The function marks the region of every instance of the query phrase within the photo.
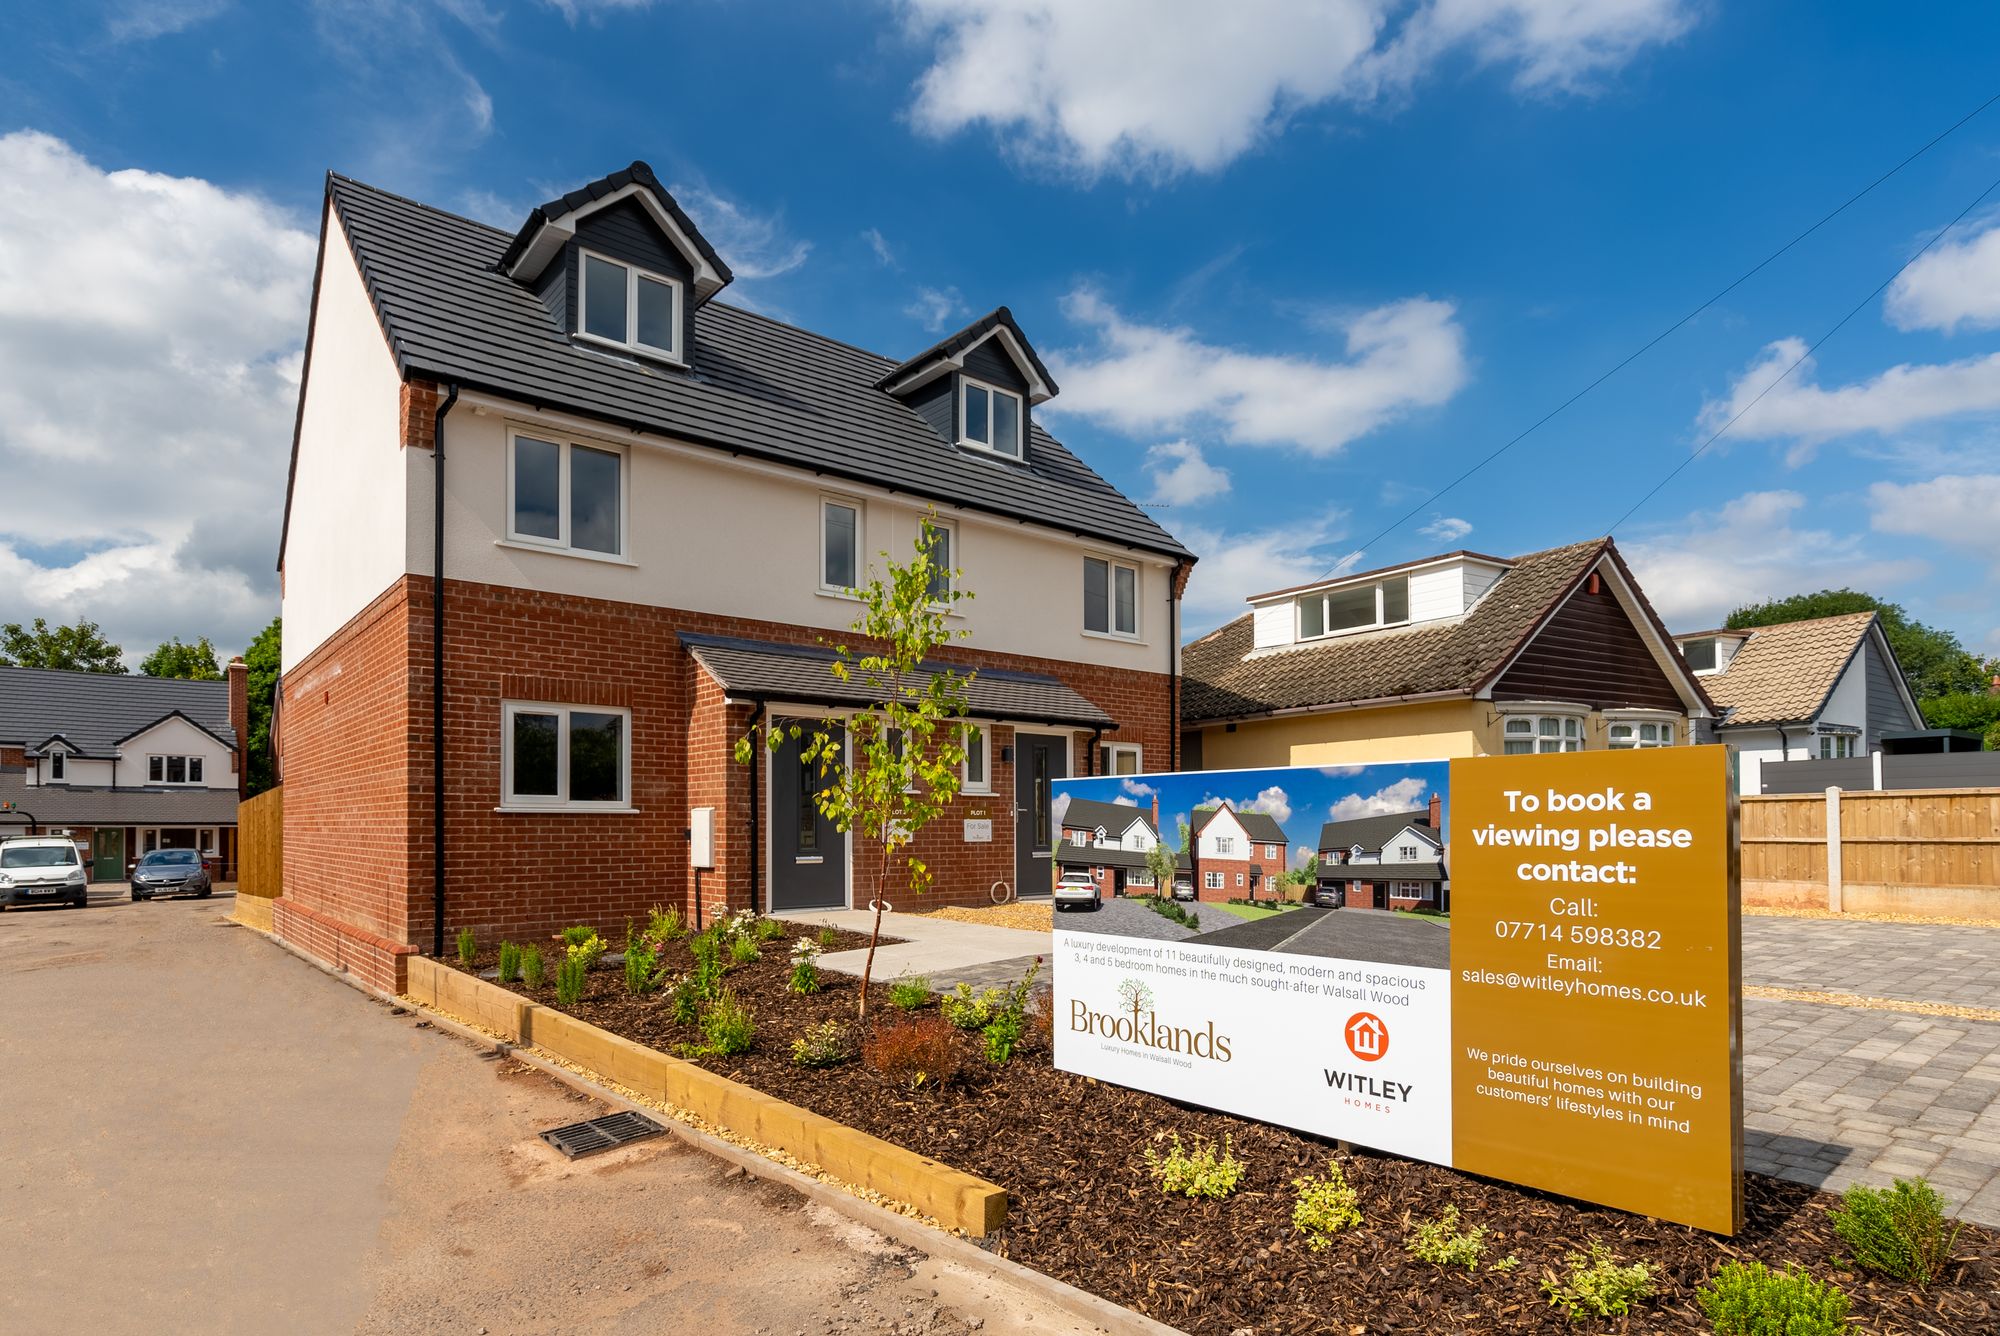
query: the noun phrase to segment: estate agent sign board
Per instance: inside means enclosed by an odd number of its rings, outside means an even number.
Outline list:
[[[1281,854],[1293,870],[1319,855],[1317,884],[1344,892],[1347,908],[1305,908],[1245,921],[1216,903],[1194,905],[1199,931],[1172,939],[1124,934],[1089,913],[1065,913],[1056,928],[1056,1064],[1067,1070],[1338,1139],[1728,1234],[1741,1227],[1740,931],[1733,793],[1726,748],[1686,748],[1485,758],[1430,763],[1194,773],[1061,781],[1057,796],[1158,806],[1161,839],[1177,849],[1183,822],[1191,828],[1186,880],[1211,898],[1245,898],[1259,868],[1207,813],[1221,805],[1270,817],[1288,843],[1251,843],[1251,856]]]

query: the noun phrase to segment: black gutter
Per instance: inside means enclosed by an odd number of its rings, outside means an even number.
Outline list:
[[[445,847],[446,821],[444,617],[445,417],[459,397],[459,385],[453,380],[434,414],[433,441],[434,468],[432,629],[433,633],[432,701],[434,888],[433,958],[442,959],[445,952],[446,858]]]
[[[1091,777],[1096,775],[1096,768],[1103,731],[1102,727],[1093,727],[1091,731],[1090,749],[1085,764],[1085,777]]]

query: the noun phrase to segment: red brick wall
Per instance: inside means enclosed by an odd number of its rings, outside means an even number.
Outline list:
[[[232,659],[225,669],[228,686],[228,709],[230,724],[236,738],[236,745],[232,758],[232,767],[237,777],[240,798],[244,793],[247,780],[246,756],[249,739],[249,717],[247,695],[247,665],[239,655]]]

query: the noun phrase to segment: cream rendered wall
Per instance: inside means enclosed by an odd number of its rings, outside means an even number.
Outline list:
[[[880,569],[882,550],[907,560],[919,531],[923,505],[793,471],[746,465],[702,448],[668,443],[466,396],[447,418],[447,578],[844,631],[861,611],[856,599],[819,590],[820,508],[823,496],[861,502],[864,562]],[[1025,525],[939,509],[939,519],[955,523],[953,562],[975,599],[958,605],[970,647],[1154,673],[1169,671],[1168,597],[1171,563]],[[628,459],[627,561],[597,560],[506,542],[508,499],[506,461],[510,427],[545,438],[620,448]],[[1083,633],[1083,560],[1087,554],[1117,559],[1140,567],[1138,642]],[[430,573],[431,459],[419,455],[408,460],[406,539],[411,573]]]
[[[1296,765],[1351,764],[1439,759],[1483,754],[1477,742],[1479,721],[1490,707],[1487,702],[1447,701],[1295,716],[1241,722],[1233,733],[1218,725],[1203,729],[1202,762],[1205,769],[1235,769]]]
[[[112,761],[85,759],[70,754],[66,759],[64,780],[49,781],[50,787],[60,788],[68,786],[109,786],[112,782]],[[26,774],[27,785],[33,788],[39,781],[38,776],[46,776],[49,769],[49,758],[29,758]]]
[[[401,576],[406,568],[405,471],[399,439],[400,379],[336,215],[329,210],[300,423],[297,461],[283,569],[283,669],[288,672]]]
[[[232,764],[232,753],[208,734],[179,718],[170,718],[121,744],[117,778],[121,787],[147,784],[149,755],[200,756],[203,760],[203,780],[201,784],[184,786],[234,790],[239,785]]]

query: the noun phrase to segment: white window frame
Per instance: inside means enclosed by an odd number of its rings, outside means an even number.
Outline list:
[[[820,592],[852,599],[864,572],[862,554],[865,549],[864,541],[866,517],[865,505],[860,499],[833,493],[821,493],[819,509],[819,542],[816,559],[818,571],[817,582]],[[826,569],[827,509],[834,506],[852,510],[855,516],[853,565],[857,586],[838,586],[828,582]]]
[[[931,529],[936,533],[945,535],[946,549],[943,577],[944,595],[933,600],[933,606],[946,606],[949,602],[949,595],[953,587],[951,571],[958,565],[959,547],[959,533],[957,522],[932,517],[929,521]],[[923,531],[920,525],[919,534]]]
[[[1101,774],[1105,776],[1136,775],[1143,774],[1143,748],[1141,744],[1108,742],[1100,744],[1100,758]],[[1115,767],[1119,758],[1129,752],[1133,767],[1130,771],[1120,771]]]
[[[1606,722],[1606,746],[1612,750],[1635,750],[1656,749],[1678,745],[1678,732],[1675,721],[1644,718],[1609,718]],[[1643,730],[1650,727],[1656,729],[1656,736],[1649,740],[1643,736]],[[1627,731],[1622,737],[1621,730]]]
[[[684,285],[677,278],[645,269],[609,255],[579,247],[577,267],[577,310],[576,337],[598,344],[642,353],[684,365],[682,346],[685,342],[686,309]],[[618,267],[626,272],[626,338],[621,342],[587,331],[587,263],[591,258]],[[639,283],[642,277],[673,289],[675,347],[665,348],[637,341]]]
[[[957,434],[959,444],[1011,460],[1020,461],[1025,458],[1025,439],[1028,427],[1027,402],[1022,394],[960,373],[959,381]],[[1014,400],[1017,406],[1017,428],[1020,433],[1015,443],[1017,448],[1011,452],[997,448],[991,441],[981,441],[969,435],[967,427],[969,404],[969,389],[981,389],[991,396],[1005,396]],[[987,419],[988,436],[992,437],[994,417],[989,399]]]
[[[1827,733],[1819,735],[1817,739],[1817,759],[1850,759],[1855,756],[1858,739],[1854,734]]]
[[[1326,621],[1324,603],[1330,597],[1349,593],[1364,586],[1351,585],[1319,590],[1294,599],[1296,640],[1300,642],[1331,638],[1391,627],[1409,625],[1411,621],[1409,614],[1410,594],[1408,576],[1392,576],[1373,583],[1375,618],[1373,622],[1330,630],[1324,629],[1317,635],[1307,635],[1304,631],[1303,609],[1309,601],[1317,600],[1322,603],[1322,626]],[[1385,606],[1384,590],[1387,583],[1399,581],[1405,584],[1405,617],[1394,621],[1384,620]]]
[[[970,735],[977,735],[983,743],[980,756],[982,765],[980,773],[974,774],[972,753],[968,744],[962,769],[962,792],[968,794],[991,794],[992,745],[991,737],[987,729],[981,725],[968,722],[964,725]]]
[[[1277,858],[1277,846],[1273,844],[1266,844],[1264,857],[1268,860]]]
[[[1679,647],[1691,670],[1697,676],[1714,675],[1722,671],[1721,638],[1717,636],[1701,636],[1682,642]],[[1704,668],[1695,664],[1689,654],[1689,646],[1705,643],[1710,646],[1710,666]]]
[[[1245,873],[1239,870],[1236,874],[1236,885],[1239,889],[1246,886]]]
[[[624,812],[637,810],[632,805],[631,774],[633,749],[632,711],[625,707],[505,699],[501,704],[501,740],[500,811],[575,811]],[[570,719],[571,712],[618,715],[624,720],[620,761],[620,799],[610,801],[573,801],[569,799]],[[518,713],[558,714],[557,755],[557,795],[517,795],[512,791],[513,769],[514,719]]]
[[[67,783],[66,770],[67,753],[58,747],[48,754],[48,783]]]
[[[1106,565],[1106,629],[1101,631],[1090,628],[1087,621],[1088,611],[1085,606],[1083,634],[1124,641],[1139,641],[1143,625],[1143,581],[1140,567],[1135,563],[1107,556],[1087,555],[1084,559],[1088,570],[1088,563],[1094,561]],[[1133,610],[1133,625],[1130,632],[1117,629],[1116,574],[1121,568],[1131,573],[1134,587]]]
[[[1214,840],[1214,847],[1217,856],[1233,857],[1234,837],[1217,835]]]
[[[1213,890],[1219,890],[1226,889],[1225,876],[1224,872],[1211,870],[1204,873],[1204,889]]]
[[[1583,714],[1553,711],[1504,713],[1501,717],[1501,755],[1558,754],[1585,750],[1585,719]],[[1530,727],[1525,737],[1510,736],[1509,725],[1518,721],[1526,721]],[[1534,744],[1528,752],[1508,752],[1507,745],[1515,741],[1527,741]],[[1541,726],[1545,720],[1559,725],[1554,733],[1544,733]],[[1542,746],[1547,741],[1573,745]]]
[[[590,438],[580,439],[564,434],[542,432],[523,427],[509,427],[505,462],[506,482],[506,542],[513,544],[590,559],[629,563],[630,534],[631,454],[626,446]],[[571,462],[574,449],[579,447],[617,456],[619,463],[619,548],[615,553],[572,546],[571,520],[572,506]],[[541,536],[521,533],[516,529],[516,448],[522,438],[557,446],[559,452],[558,505],[558,538],[553,540]]]
[[[204,770],[204,757],[198,755],[178,754],[152,754],[147,757],[148,777],[147,783],[176,787],[191,787],[205,785]],[[168,777],[170,762],[179,759],[183,764],[183,779],[175,780]],[[157,764],[159,778],[152,777]]]

